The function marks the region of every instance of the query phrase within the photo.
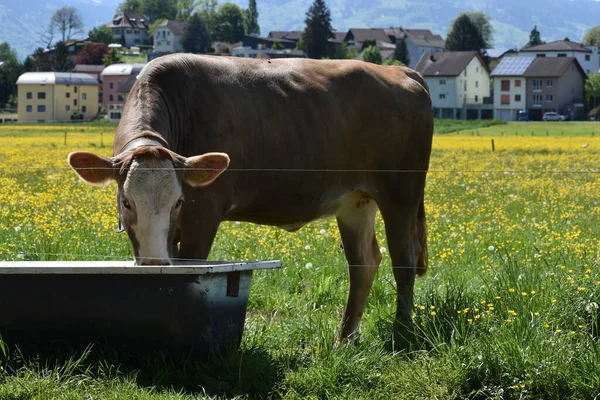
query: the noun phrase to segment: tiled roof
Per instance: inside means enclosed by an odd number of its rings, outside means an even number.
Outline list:
[[[579,43],[567,40],[560,40],[547,43],[529,47],[525,47],[520,50],[522,52],[531,52],[554,51],[575,51],[580,52],[591,53],[592,51],[588,49]]]
[[[536,57],[524,74],[525,77],[560,77],[565,73],[568,67],[574,63],[584,76],[585,74],[578,61],[573,57]]]
[[[479,54],[475,51],[460,51],[458,52],[425,52],[422,56],[415,68],[415,70],[422,74],[424,76],[455,76],[459,75],[473,58]]]
[[[162,22],[156,27],[165,27],[169,29],[175,36],[182,36],[185,30],[187,23],[184,21],[166,20]]]
[[[360,43],[364,42],[368,40],[376,41],[380,41],[390,43],[391,41],[384,29],[378,28],[365,28],[367,29],[359,28],[352,28],[347,32],[346,38],[348,38],[351,34],[354,40],[354,41]]]
[[[106,25],[110,28],[125,28],[140,29],[144,30],[149,28],[148,23],[144,18],[138,14],[134,13],[125,12],[115,15],[112,21]]]

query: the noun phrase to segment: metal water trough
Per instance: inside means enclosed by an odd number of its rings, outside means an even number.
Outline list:
[[[238,347],[243,333],[246,310],[253,270],[280,268],[281,261],[243,262],[199,262],[179,263],[173,266],[133,266],[132,262],[74,261],[24,261],[20,262],[0,262],[0,336],[9,346],[18,345],[23,350],[39,351],[59,345],[77,348],[94,342],[114,346],[133,355],[142,355],[157,350],[173,354],[201,354],[227,351]]]

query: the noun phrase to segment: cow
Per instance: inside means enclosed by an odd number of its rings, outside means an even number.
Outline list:
[[[415,276],[424,274],[427,268],[427,253],[424,190],[432,143],[433,127],[432,105],[425,80],[416,72],[401,66],[382,66],[355,60],[253,59],[183,54],[174,54],[153,60],[142,70],[131,90],[114,141],[114,154],[111,159],[87,152],[74,152],[68,155],[68,163],[84,181],[98,186],[116,180],[118,213],[132,244],[136,263],[143,265],[171,264],[178,259],[207,259],[220,223],[224,221],[243,221],[276,226],[292,232],[319,218],[335,216],[349,268],[349,292],[338,336],[344,340],[357,332],[366,301],[382,257],[375,235],[375,220],[377,209],[382,215],[397,288],[396,303],[396,324],[410,326]]]

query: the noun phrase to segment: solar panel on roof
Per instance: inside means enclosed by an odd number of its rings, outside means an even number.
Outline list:
[[[503,58],[497,67],[493,71],[492,75],[516,76],[523,75],[535,58],[533,57],[520,57],[507,57]]]

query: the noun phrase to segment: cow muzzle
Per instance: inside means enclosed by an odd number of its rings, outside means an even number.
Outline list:
[[[159,258],[145,258],[147,259],[143,259],[139,260],[138,264],[144,266],[161,266],[172,265],[172,264],[169,259]]]

